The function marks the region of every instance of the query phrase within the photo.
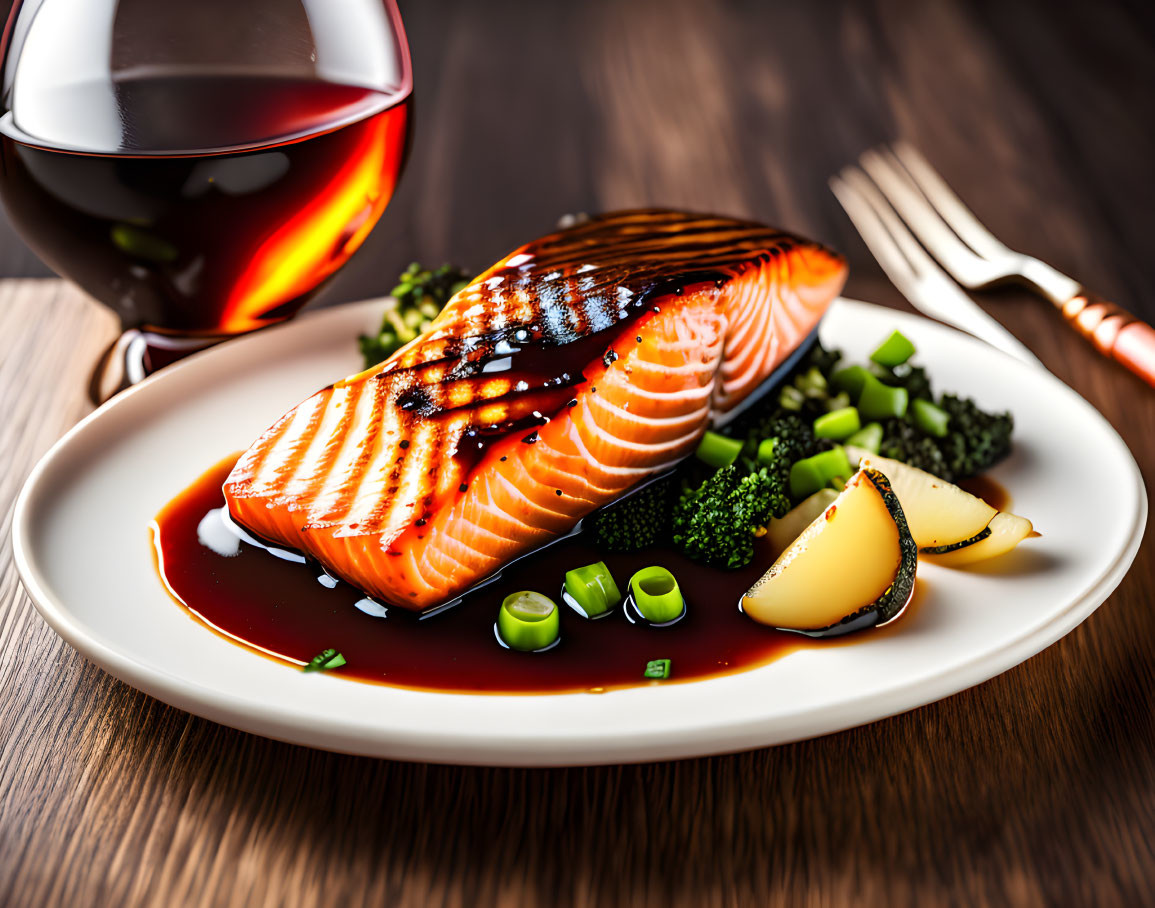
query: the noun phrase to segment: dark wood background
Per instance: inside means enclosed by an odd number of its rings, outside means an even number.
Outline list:
[[[1150,536],[1120,590],[1083,626],[1041,655],[976,689],[894,719],[815,741],[733,756],[653,765],[546,771],[467,769],[358,759],[270,742],[172,710],[104,675],[59,641],[36,617],[9,563],[10,503],[36,457],[84,411],[79,383],[111,325],[98,308],[64,291],[45,295],[12,282],[0,289],[0,830],[0,905],[350,904],[1043,904],[1130,905],[1151,902],[1155,875],[1155,563]],[[403,5],[416,67],[417,125],[411,164],[380,228],[324,298],[329,304],[386,291],[409,259],[480,266],[552,226],[560,213],[656,203],[754,216],[817,237],[847,252],[853,266],[848,294],[902,307],[824,185],[827,176],[873,143],[902,136],[920,147],[997,234],[1155,320],[1155,20],[1150,3],[962,2],[715,2],[679,0],[591,0],[571,3],[414,0]],[[1122,432],[1147,476],[1155,475],[1155,393],[1080,342],[1042,301],[1008,291],[982,301]],[[47,274],[6,225],[0,225],[0,277]],[[1059,493],[1095,494],[1092,465]]]

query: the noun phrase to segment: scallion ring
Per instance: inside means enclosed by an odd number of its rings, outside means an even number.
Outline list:
[[[570,570],[566,573],[563,589],[563,597],[568,604],[587,618],[598,618],[615,608],[621,601],[621,594],[611,573],[603,561]]]
[[[679,618],[685,609],[685,602],[674,575],[668,569],[658,566],[651,566],[638,571],[631,577],[630,588],[637,611],[648,621],[653,624],[664,624]]]
[[[558,607],[552,600],[540,593],[532,591],[520,591],[506,596],[500,608],[497,623],[497,630],[500,641],[512,649],[525,652],[539,651],[555,644],[560,637],[560,619]]]

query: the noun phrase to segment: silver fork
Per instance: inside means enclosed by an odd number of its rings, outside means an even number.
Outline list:
[[[926,314],[959,328],[1024,362],[1042,368],[1041,362],[1007,330],[966,295],[930,257],[904,225],[873,183],[856,167],[848,167],[830,181],[831,188],[845,209],[872,253],[896,287],[914,307]]]
[[[1041,366],[1037,359],[1006,329],[977,306],[932,260],[927,249],[960,285],[976,291],[1006,281],[1022,282],[1051,301],[1072,325],[1104,354],[1116,359],[1155,386],[1155,330],[1114,305],[1088,293],[1077,282],[1036,258],[1014,251],[995,238],[964,205],[920,153],[907,143],[901,143],[866,152],[860,158],[861,169],[850,165],[831,181],[831,187],[891,280],[918,309],[972,333],[1021,360]]]

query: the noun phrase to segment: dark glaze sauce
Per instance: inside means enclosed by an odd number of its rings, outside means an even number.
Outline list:
[[[513,565],[494,584],[467,594],[460,606],[420,620],[399,607],[388,609],[386,617],[374,617],[356,608],[363,595],[343,582],[329,589],[317,579],[323,572],[313,564],[288,562],[246,543],[233,558],[219,555],[198,541],[198,525],[208,512],[224,505],[220,487],[234,461],[232,457],[207,472],[159,514],[153,528],[159,570],[172,596],[217,631],[266,654],[302,665],[328,646],[342,652],[347,663],[334,673],[355,679],[435,691],[541,693],[603,690],[649,683],[642,675],[648,661],[667,657],[672,663],[671,681],[685,681],[757,667],[796,649],[826,644],[762,626],[737,611],[739,598],[766,567],[766,553],[742,571],[725,572],[698,565],[667,549],[624,555],[603,555],[580,537],[563,541]],[[686,618],[671,627],[654,628],[629,624],[620,607],[608,616],[591,622],[561,604],[562,633],[560,645],[543,654],[527,654],[505,650],[496,641],[493,628],[500,602],[509,593],[523,589],[539,590],[559,602],[565,570],[604,559],[623,591],[633,571],[658,562],[674,572],[689,604]]]
[[[842,637],[813,639],[764,627],[738,612],[737,601],[771,561],[771,552],[760,551],[748,568],[730,573],[701,566],[666,548],[626,555],[603,555],[579,536],[559,543],[509,567],[496,583],[468,594],[459,606],[421,620],[401,608],[388,609],[384,618],[364,613],[355,603],[365,602],[362,594],[346,584],[328,580],[314,564],[285,561],[260,548],[242,544],[237,555],[226,558],[200,543],[198,525],[211,510],[224,506],[220,486],[236,459],[232,456],[205,473],[161,512],[152,527],[159,572],[172,597],[214,630],[258,652],[300,666],[329,646],[341,652],[347,663],[333,673],[353,679],[442,692],[503,693],[602,692],[616,688],[694,680],[752,669],[800,649],[842,646],[900,632],[916,622],[927,593],[926,581],[919,579],[912,600],[898,618],[884,626]],[[502,648],[495,639],[493,627],[500,602],[509,593],[523,589],[540,590],[561,603],[559,593],[566,569],[605,560],[623,592],[633,571],[658,563],[674,572],[688,602],[686,618],[671,627],[653,628],[628,623],[620,607],[608,616],[591,622],[561,604],[562,634],[560,644],[544,654],[522,654]],[[994,506],[1009,504],[1009,494],[991,479],[964,483]],[[669,681],[650,681],[641,677],[648,660],[670,658],[673,668]]]
[[[1009,511],[1013,503],[1010,495],[1006,489],[994,480],[988,477],[979,475],[959,482],[960,487],[985,501],[996,510]]]

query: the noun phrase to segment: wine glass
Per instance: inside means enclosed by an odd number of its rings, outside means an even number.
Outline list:
[[[401,17],[392,0],[17,0],[6,26],[0,80],[0,195],[15,226],[41,259],[117,313],[124,332],[99,363],[89,391],[97,402],[173,360],[217,341],[291,318],[361,245],[389,202],[406,156],[410,117],[411,68]]]

